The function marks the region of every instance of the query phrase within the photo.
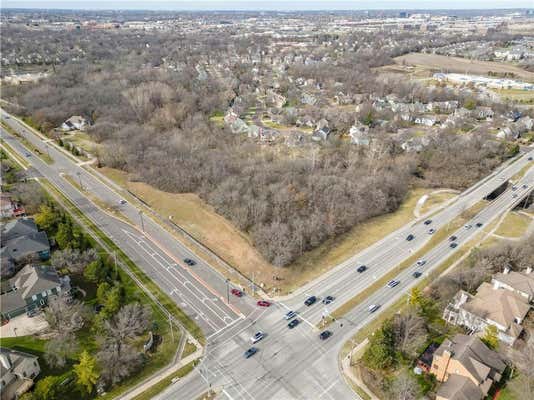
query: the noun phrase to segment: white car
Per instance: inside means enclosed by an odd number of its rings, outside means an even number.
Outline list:
[[[426,260],[422,259],[420,260],[418,260],[416,264],[419,266],[422,266],[426,264]]]
[[[123,199],[122,198],[119,202],[119,204],[123,205],[128,203],[127,202],[127,201]]]
[[[396,280],[392,280],[388,282],[387,287],[392,288],[393,288],[399,284],[401,282]]]
[[[289,320],[293,318],[297,315],[296,312],[292,311],[290,311],[284,315],[284,319],[287,320]]]
[[[380,308],[380,305],[373,304],[369,306],[368,309],[370,313],[374,313],[376,311]]]
[[[263,332],[259,331],[252,337],[251,336],[251,340],[252,344],[254,344],[262,340],[265,336],[265,334]]]
[[[430,228],[432,229],[429,229],[428,234],[432,235],[433,234],[435,233],[435,229],[434,228]]]
[[[471,229],[472,225],[468,224],[467,224],[463,227],[466,229]]]

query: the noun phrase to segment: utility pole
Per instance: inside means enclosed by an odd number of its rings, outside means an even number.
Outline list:
[[[252,282],[251,286],[253,297],[255,294],[255,271],[253,271],[252,276]]]
[[[113,254],[114,262],[116,275],[118,276],[117,259],[116,251],[114,249]]]
[[[139,213],[141,225],[143,233],[145,232],[144,225],[143,217],[143,213],[140,209]]]
[[[226,288],[227,300],[227,304],[231,303],[230,302],[229,297],[230,299],[229,294],[229,284],[230,280],[228,277],[225,282],[226,282]]]

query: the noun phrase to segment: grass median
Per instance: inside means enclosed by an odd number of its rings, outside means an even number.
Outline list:
[[[333,319],[339,319],[355,307],[366,299],[373,293],[387,284],[391,280],[395,278],[400,272],[413,265],[429,251],[448,237],[480,211],[488,203],[484,201],[480,201],[454,219],[444,227],[438,230],[426,244],[419,250],[406,259],[357,295],[333,311],[330,318],[323,326],[325,326],[332,322]]]

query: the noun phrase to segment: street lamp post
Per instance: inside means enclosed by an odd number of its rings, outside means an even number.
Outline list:
[[[81,174],[82,173],[78,172],[76,173],[79,179],[79,181],[80,187],[82,191],[84,190],[82,181]]]
[[[140,209],[139,213],[141,225],[143,233],[145,232],[144,225],[143,217],[143,213]]]
[[[227,301],[228,305],[230,303],[229,290],[229,285],[230,279],[227,278],[225,282],[226,282],[226,287]]]

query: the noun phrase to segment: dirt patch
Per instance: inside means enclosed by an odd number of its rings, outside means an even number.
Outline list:
[[[534,81],[534,73],[526,71],[520,68],[510,64],[495,62],[471,60],[458,57],[452,57],[433,54],[413,53],[397,57],[393,60],[400,65],[412,65],[422,67],[440,72],[452,72],[482,75],[488,75],[489,72],[504,73],[513,73],[515,78],[530,81]]]

